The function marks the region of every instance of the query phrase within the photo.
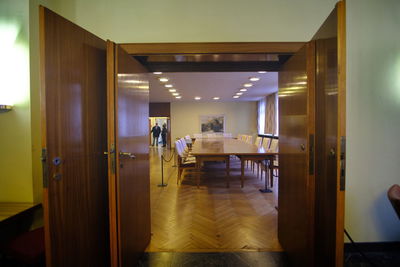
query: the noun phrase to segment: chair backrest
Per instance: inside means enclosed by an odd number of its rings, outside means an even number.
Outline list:
[[[247,136],[246,140],[245,141],[246,143],[251,144],[253,143],[253,137],[251,136]]]
[[[387,194],[390,201],[400,220],[400,186],[397,184],[395,184],[390,187]]]
[[[184,138],[187,144],[192,144],[192,140],[190,136],[191,135],[186,135],[185,138]]]
[[[182,146],[180,140],[176,140],[178,141],[175,141],[175,147],[177,154],[181,157],[183,157],[183,153]]]
[[[269,149],[273,152],[278,152],[278,144],[279,140],[277,139],[272,139],[271,142],[270,147]]]
[[[261,146],[262,144],[262,138],[260,137],[256,137],[255,143],[253,143],[257,146]]]
[[[223,133],[223,137],[226,138],[232,138],[232,133]]]
[[[268,137],[264,137],[262,143],[263,148],[266,150],[268,150],[270,146],[271,140],[272,139]]]
[[[198,139],[203,137],[202,134],[196,133],[197,134],[193,134],[194,138]]]

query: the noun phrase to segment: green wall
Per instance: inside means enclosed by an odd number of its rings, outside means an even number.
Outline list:
[[[0,202],[33,202],[32,174],[31,133],[31,114],[30,97],[29,74],[29,0],[1,0],[0,5],[0,99],[1,104],[10,104],[14,105],[14,110],[6,113],[0,113]]]
[[[347,2],[347,140],[346,207],[345,226],[356,242],[400,241],[400,222],[387,198],[387,190],[394,183],[400,184],[400,37],[400,0],[352,0]]]

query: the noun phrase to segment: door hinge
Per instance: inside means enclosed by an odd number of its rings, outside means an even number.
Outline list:
[[[314,142],[314,136],[315,135],[311,134],[309,136],[309,175],[314,175]]]
[[[48,181],[49,183],[48,176],[48,168],[47,153],[47,149],[43,147],[41,156],[42,168],[42,172],[43,184],[43,188],[48,188]]]
[[[346,156],[346,138],[345,136],[341,136],[340,141],[340,182],[340,191],[345,191],[345,176],[346,168],[345,164]]]

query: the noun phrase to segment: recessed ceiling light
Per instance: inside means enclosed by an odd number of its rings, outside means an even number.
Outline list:
[[[162,74],[162,72],[153,72],[153,74],[158,75]]]
[[[261,79],[258,77],[250,77],[249,80],[252,81],[258,81]]]
[[[180,99],[181,99],[181,96],[175,96],[175,98]]]
[[[202,98],[198,96],[197,96],[193,98],[196,100],[200,100]]]
[[[239,96],[243,94],[242,92],[238,92],[238,93],[235,94],[238,95],[239,95]]]
[[[237,95],[233,96],[233,98],[240,98],[238,97],[240,96]]]
[[[258,73],[262,74],[267,73],[267,71],[258,71]]]
[[[219,97],[213,97],[214,100],[219,100],[221,98]]]
[[[172,93],[173,96],[178,96],[180,94],[178,93]]]
[[[169,89],[169,92],[174,93],[172,92],[176,92],[176,89]]]
[[[247,87],[251,87],[254,85],[251,83],[246,83],[242,86]]]
[[[163,77],[158,79],[160,80],[158,81],[163,82],[167,82],[170,80],[167,78]]]
[[[171,84],[166,84],[165,87],[168,88],[172,88],[174,86]]]
[[[240,89],[241,92],[246,92],[248,90],[245,88]]]

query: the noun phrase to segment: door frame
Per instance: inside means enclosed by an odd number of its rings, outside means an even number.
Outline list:
[[[214,54],[218,53],[227,54],[244,54],[267,53],[295,53],[308,42],[200,42],[192,43],[188,42],[186,43],[123,43],[119,45],[132,56],[139,55],[174,54]],[[338,104],[338,154],[342,153],[340,143],[340,137],[346,137],[346,15],[345,0],[341,0],[337,2],[338,22]],[[344,225],[345,197],[345,191],[340,191],[341,180],[340,173],[340,157],[338,157],[337,168],[337,208],[335,212],[336,216],[336,266],[343,266],[344,248],[344,237],[343,233]]]

